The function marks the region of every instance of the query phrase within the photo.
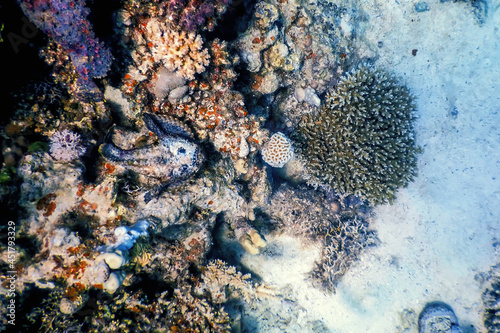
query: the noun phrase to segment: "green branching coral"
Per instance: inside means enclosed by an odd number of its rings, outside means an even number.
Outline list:
[[[415,143],[413,125],[415,107],[412,96],[406,87],[399,84],[396,79],[380,69],[363,66],[341,79],[335,90],[328,93],[324,104],[318,116],[305,116],[299,125],[294,137],[298,151],[304,159],[312,181],[329,185],[341,195],[356,195],[372,204],[391,202],[397,189],[406,186],[414,177],[416,170],[416,156],[419,150]]]

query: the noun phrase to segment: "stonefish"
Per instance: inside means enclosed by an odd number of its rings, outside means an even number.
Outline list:
[[[163,186],[182,182],[198,171],[204,159],[203,155],[200,148],[195,142],[191,133],[180,124],[173,120],[168,118],[151,114],[144,114],[143,118],[147,128],[158,136],[159,142],[156,144],[140,148],[128,150],[121,149],[112,143],[106,143],[100,146],[99,151],[105,158],[112,162],[122,165],[131,170],[141,174],[159,179]]]

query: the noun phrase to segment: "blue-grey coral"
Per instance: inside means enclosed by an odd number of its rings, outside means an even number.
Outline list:
[[[341,196],[355,195],[374,204],[382,203],[393,200],[397,189],[406,186],[415,175],[418,148],[415,142],[413,125],[415,106],[413,98],[408,89],[398,83],[394,77],[382,70],[367,66],[363,66],[341,78],[336,88],[327,94],[325,103],[317,116],[308,115],[303,117],[295,135],[298,150],[306,162],[306,167],[313,183],[327,184]]]
[[[121,164],[135,172],[156,178],[167,184],[179,182],[188,178],[198,170],[204,159],[201,149],[194,141],[190,133],[183,126],[168,118],[150,114],[144,114],[144,121],[148,129],[153,132],[158,136],[159,140],[158,144],[135,149],[127,150],[121,149],[112,143],[103,144],[99,149],[102,155],[107,159],[113,162]]]

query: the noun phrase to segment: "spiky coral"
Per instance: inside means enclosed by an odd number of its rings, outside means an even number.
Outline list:
[[[413,98],[407,88],[399,84],[396,79],[383,71],[372,67],[363,66],[353,72],[348,74],[341,79],[336,89],[327,95],[326,102],[318,116],[305,116],[299,125],[296,139],[300,153],[305,159],[313,182],[327,184],[341,195],[353,194],[374,204],[393,200],[397,189],[406,186],[414,177],[416,169],[416,157],[418,149],[415,143],[413,124],[415,108]]]

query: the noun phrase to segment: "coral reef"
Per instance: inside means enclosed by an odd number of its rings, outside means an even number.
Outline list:
[[[110,77],[94,82],[108,73],[112,53],[96,38],[90,22],[95,22],[95,31],[100,33],[99,18],[80,1],[50,0],[18,0],[24,12],[51,39],[41,54],[53,67],[54,81],[34,87],[19,95],[14,116],[1,134],[5,140],[0,184],[10,184],[1,197],[11,194],[19,210],[16,291],[26,315],[22,330],[64,332],[170,331],[175,332],[235,332],[255,328],[254,313],[262,300],[297,319],[271,318],[270,313],[256,315],[269,319],[264,329],[275,324],[283,329],[304,319],[306,331],[326,331],[323,323],[308,316],[298,304],[263,283],[241,264],[243,255],[268,256],[275,233],[285,233],[322,247],[324,254],[310,274],[314,283],[331,291],[363,249],[375,242],[375,235],[369,228],[367,206],[350,194],[375,203],[391,199],[396,188],[410,181],[416,160],[411,123],[413,107],[408,91],[382,72],[363,67],[339,80],[340,73],[351,66],[350,32],[339,28],[343,8],[328,1],[275,0],[237,3],[231,9],[239,16],[224,22],[242,21],[215,31],[215,27],[228,7],[229,0],[130,0],[120,2],[111,25],[115,35],[111,48],[116,57]],[[4,286],[9,265],[7,247],[0,245],[0,267]],[[228,37],[227,28],[240,31],[229,41],[220,40]],[[69,88],[69,94],[58,89],[59,83]],[[316,187],[304,186],[304,178]],[[96,84],[104,85],[104,96]]]
[[[406,87],[399,84],[395,78],[382,70],[367,66],[363,66],[342,78],[335,90],[330,92],[322,109],[318,116],[305,115],[299,126],[294,138],[297,144],[297,149],[306,162],[306,166],[311,178],[311,182],[330,185],[339,195],[345,196],[353,194],[374,204],[392,201],[398,188],[405,187],[415,176],[417,154],[419,150],[415,142],[413,126],[415,108],[413,98]]]
[[[99,98],[99,91],[91,79],[104,77],[111,66],[112,58],[111,52],[95,36],[90,23],[87,18],[89,11],[85,6],[85,2],[80,0],[75,1],[53,0],[48,1],[32,0],[19,0],[19,4],[29,19],[39,28],[57,43],[59,57],[63,58],[69,56],[72,65],[78,74],[76,86],[73,86],[72,92],[77,96],[85,99],[89,97],[94,98]]]

